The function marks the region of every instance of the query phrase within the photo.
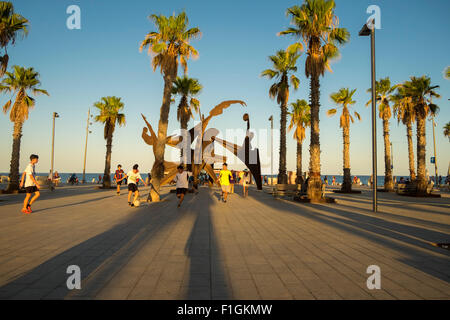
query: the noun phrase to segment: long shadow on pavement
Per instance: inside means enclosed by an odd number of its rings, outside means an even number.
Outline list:
[[[420,198],[401,196],[390,194],[387,196],[382,193],[379,193],[379,206],[387,206],[401,209],[405,209],[409,205],[415,205],[428,206],[426,207],[421,207],[421,211],[428,212],[434,214],[445,215],[450,216],[447,212],[432,210],[434,208],[450,209],[450,205],[449,201],[445,198]],[[359,194],[352,195],[351,202],[366,204],[371,204],[372,200],[372,193],[368,192],[364,192],[358,195]],[[348,200],[345,195],[341,194],[334,194],[334,192],[331,196],[337,199]],[[434,203],[431,201],[438,201],[441,203]],[[399,203],[403,201],[403,204]]]
[[[447,282],[450,282],[450,252],[443,249],[434,247],[423,241],[431,241],[450,242],[450,235],[445,233],[435,231],[419,227],[415,227],[403,224],[344,210],[337,204],[333,205],[311,204],[299,204],[286,201],[275,200],[269,196],[264,197],[254,197],[252,198],[274,208],[307,218],[353,235],[359,236],[378,244],[405,254],[409,255],[410,259],[399,259],[399,261]],[[415,249],[411,245],[426,250]],[[432,254],[431,252],[439,254]]]
[[[68,187],[60,189],[57,188],[56,190],[52,192],[47,189],[41,190],[41,195],[38,201],[49,199],[53,199],[62,198],[69,196],[76,196],[89,194],[89,195],[97,193],[105,193],[110,195],[112,190],[97,189],[97,186],[91,185],[93,186],[82,186]],[[0,206],[22,203],[25,197],[25,192],[20,194],[13,194],[1,195],[0,198],[3,201],[0,201]]]
[[[225,275],[225,272],[220,259],[220,252],[217,241],[214,225],[212,221],[212,212],[211,207],[218,201],[212,191],[208,190],[201,190],[203,197],[206,197],[206,201],[202,200],[201,204],[202,210],[197,210],[197,217],[186,245],[185,250],[190,260],[189,283],[187,293],[185,299],[230,299],[231,296]]]
[[[100,234],[85,241],[48,260],[35,268],[19,276],[0,288],[0,298],[25,299],[37,299],[48,298],[51,292],[50,299],[94,299],[98,294],[114,277],[140,250],[143,246],[175,223],[184,212],[175,208],[175,200],[151,204],[150,207],[143,206],[135,209],[134,213],[125,221]],[[190,262],[190,275],[187,295],[188,299],[208,299],[215,298],[226,299],[230,296],[225,281],[224,272],[219,261],[219,253],[216,243],[214,229],[211,225],[211,206],[214,200],[203,192],[206,200],[196,214],[196,220],[186,247]],[[66,281],[69,276],[66,272],[68,265],[77,265],[81,268],[82,290],[67,290]],[[210,289],[206,295],[201,290],[204,284]],[[204,262],[211,267],[205,269]],[[153,262],[149,257],[148,266]]]

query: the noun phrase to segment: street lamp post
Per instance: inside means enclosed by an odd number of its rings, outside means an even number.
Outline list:
[[[434,157],[435,175],[435,184],[438,185],[438,175],[437,160],[436,149],[435,132],[435,128],[436,124],[435,123],[435,119],[433,115],[432,117],[433,135],[434,153]]]
[[[271,122],[271,172],[271,184],[273,187],[273,116],[271,115],[268,120]]]
[[[394,161],[393,146],[392,142],[390,142],[391,156],[391,168],[393,179],[394,177]],[[395,180],[394,183],[395,185]]]
[[[90,121],[90,117],[91,119],[92,115],[90,115],[90,109],[88,109],[88,113],[86,131],[85,149],[84,152],[84,160],[83,171],[82,180],[82,184],[86,183],[85,177],[86,165],[87,148],[88,142],[88,136],[90,132],[89,129]]]
[[[51,176],[50,182],[51,186],[51,190],[53,190],[53,179],[54,161],[54,150],[55,132],[55,119],[60,117],[59,116],[58,114],[59,113],[53,112],[53,119],[52,138],[52,150],[51,159],[51,163],[50,178]]]
[[[371,24],[370,28],[367,23],[363,26],[359,33],[359,36],[369,36],[370,34],[371,40],[371,81],[372,103],[372,164],[373,168],[372,169],[373,183],[372,187],[373,191],[373,212],[377,213],[377,155],[376,132],[376,95],[375,88],[376,80],[375,57],[375,20],[373,19],[370,24]]]

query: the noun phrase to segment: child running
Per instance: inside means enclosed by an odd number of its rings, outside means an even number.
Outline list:
[[[121,181],[125,179],[127,179],[128,185],[128,204],[132,207],[134,207],[134,202],[138,199],[139,195],[138,184],[137,186],[138,180],[144,181],[143,182],[146,187],[147,183],[141,178],[138,168],[138,164],[133,165],[133,169],[123,176],[119,181]],[[134,192],[134,198],[132,203],[131,201],[131,197]]]
[[[116,171],[115,172],[114,179],[116,180],[117,188],[117,195],[120,195],[120,187],[122,183],[122,180],[124,173],[123,169],[122,171],[122,166],[119,164]]]
[[[178,171],[173,181],[171,182],[176,182],[176,195],[179,200],[178,206],[176,207],[180,207],[184,199],[184,197],[188,189],[189,183],[189,179],[190,175],[189,173],[184,171],[184,165],[180,165],[177,167]]]
[[[26,192],[26,196],[23,203],[22,213],[29,214],[32,212],[31,206],[37,199],[40,195],[39,188],[40,190],[40,186],[35,178],[35,164],[38,163],[38,159],[39,159],[38,155],[32,154],[30,157],[30,162],[23,173],[20,184],[20,189],[25,185]],[[30,197],[34,192],[34,196],[31,199],[29,202]]]
[[[231,190],[230,181],[232,177],[232,173],[227,169],[227,163],[223,163],[223,168],[220,172],[219,177],[220,184],[222,189],[222,193],[221,198],[222,196],[222,201],[226,203],[228,194]]]

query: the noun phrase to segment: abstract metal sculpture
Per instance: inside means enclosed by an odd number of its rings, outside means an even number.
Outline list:
[[[174,162],[164,161],[164,168],[166,173],[160,185],[164,185],[172,181],[177,172],[177,166],[182,162],[186,165],[186,169],[192,172],[194,179],[194,185],[198,185],[198,176],[201,171],[205,170],[211,178],[211,182],[220,185],[218,179],[215,174],[213,166],[215,162],[226,162],[226,156],[219,156],[214,154],[214,141],[218,142],[244,162],[254,176],[258,189],[262,190],[259,149],[251,149],[250,140],[254,137],[250,133],[249,129],[250,127],[248,114],[244,114],[244,119],[247,123],[247,132],[242,147],[215,137],[220,133],[216,128],[207,129],[207,125],[212,118],[223,113],[223,110],[234,104],[240,104],[246,106],[245,102],[238,100],[228,100],[222,102],[213,108],[209,113],[208,117],[201,116],[201,121],[194,127],[180,135],[173,135],[166,138],[166,145],[182,150],[182,161],[178,162]],[[157,140],[156,134],[144,115],[142,115],[144,121],[147,125],[143,129],[142,136],[143,140],[149,145],[154,147]],[[196,140],[194,148],[190,145]]]

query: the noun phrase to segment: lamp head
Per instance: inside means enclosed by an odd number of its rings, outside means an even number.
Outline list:
[[[362,28],[359,32],[359,36],[370,36],[374,28],[375,24],[375,20],[373,18],[369,23],[369,21],[365,24],[364,24]]]

